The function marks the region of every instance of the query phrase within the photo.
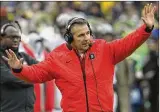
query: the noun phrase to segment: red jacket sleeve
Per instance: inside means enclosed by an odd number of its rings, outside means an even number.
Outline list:
[[[143,25],[135,31],[131,33],[125,37],[124,38],[113,41],[110,44],[109,42],[109,47],[111,55],[111,57],[113,64],[117,64],[119,62],[123,60],[128,56],[132,54],[135,50],[147,40],[150,35],[150,33],[147,33],[145,30],[146,26],[145,24]]]
[[[51,54],[49,54],[49,56],[43,61],[37,64],[31,65],[32,66],[23,65],[22,71],[20,73],[16,73],[12,71],[12,72],[15,76],[20,78],[21,79],[31,83],[40,83],[44,82],[49,81],[55,78],[56,73],[58,73],[55,71],[60,69],[56,63],[57,63],[55,57],[51,56]]]

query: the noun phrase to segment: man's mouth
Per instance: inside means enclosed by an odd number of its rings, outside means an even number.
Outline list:
[[[86,43],[82,43],[82,45],[86,46],[90,44],[89,42],[84,42]]]
[[[18,46],[18,44],[13,44],[12,47],[17,48]]]
[[[82,44],[82,46],[86,48],[87,47],[88,49],[89,45],[87,42],[86,44]]]
[[[84,43],[81,45],[85,46],[89,44],[88,43]]]

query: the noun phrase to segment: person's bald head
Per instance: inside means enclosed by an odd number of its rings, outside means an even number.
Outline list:
[[[11,26],[9,26],[5,29],[4,33],[5,35],[3,36],[16,36],[21,37],[21,35],[19,29],[15,28],[17,27]]]

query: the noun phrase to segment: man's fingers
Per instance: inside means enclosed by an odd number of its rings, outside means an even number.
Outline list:
[[[13,58],[12,57],[8,50],[5,50],[6,53],[9,59]]]
[[[147,13],[149,13],[149,9],[150,5],[148,3],[146,7]]]
[[[151,13],[153,13],[154,14],[156,10],[156,6],[155,5],[152,9]]]
[[[143,10],[142,11],[142,17],[147,17],[145,16],[149,13],[152,14],[150,13],[154,14],[156,10],[156,9],[155,5],[154,8],[152,3],[149,4],[145,5]]]
[[[17,59],[17,57],[14,52],[10,49],[9,48],[9,53],[10,53],[13,59]]]
[[[145,5],[145,16],[147,13],[147,5]]]
[[[152,3],[150,3],[149,8],[149,12],[151,12],[152,7]]]
[[[144,9],[144,18],[146,16],[147,12],[147,6],[145,6]]]
[[[145,17],[145,8],[143,8],[142,13],[142,17]]]
[[[3,56],[2,57],[3,59],[8,62],[9,59],[7,57]]]

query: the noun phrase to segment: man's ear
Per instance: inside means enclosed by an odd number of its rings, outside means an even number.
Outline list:
[[[4,36],[0,36],[0,40],[1,42],[4,38]]]
[[[2,40],[2,36],[0,36],[0,42]]]

